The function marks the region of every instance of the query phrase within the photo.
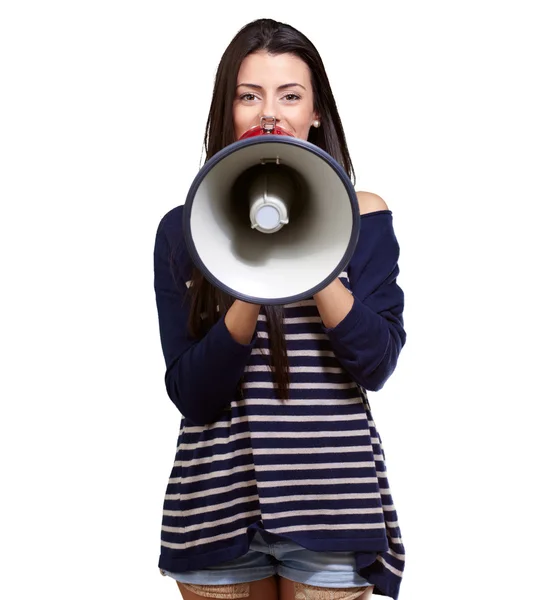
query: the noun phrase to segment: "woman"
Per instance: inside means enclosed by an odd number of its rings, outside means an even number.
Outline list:
[[[403,325],[403,293],[397,284],[399,248],[392,228],[392,213],[379,195],[357,192],[361,213],[359,242],[345,273],[311,299],[282,307],[253,305],[227,296],[211,285],[192,265],[181,234],[183,205],[170,211],[160,220],[154,249],[155,285],[161,341],[166,363],[165,383],[168,395],[183,415],[175,459],[165,496],[159,566],[162,573],[175,579],[184,598],[321,599],[352,600],[370,598],[372,592],[397,598],[404,564],[404,549],[388,485],[382,446],[368,404],[366,390],[379,390],[393,372],[406,337]],[[242,28],[231,42],[219,63],[205,136],[207,159],[258,124],[262,116],[273,116],[280,129],[323,148],[353,177],[353,169],[339,115],[321,59],[313,44],[293,27],[263,18]]]

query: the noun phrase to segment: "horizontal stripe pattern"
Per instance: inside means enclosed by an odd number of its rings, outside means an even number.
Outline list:
[[[284,306],[284,322],[291,381],[289,402],[280,401],[276,395],[277,387],[270,361],[269,335],[264,314],[259,315],[256,342],[244,373],[241,398],[232,402],[217,422],[202,427],[181,422],[174,462],[167,484],[162,515],[160,568],[170,571],[191,570],[194,564],[215,564],[226,547],[246,544],[250,525],[274,534],[288,536],[318,551],[327,551],[342,543],[356,553],[357,563],[370,552],[378,554],[372,570],[388,583],[388,588],[396,589],[402,576],[405,553],[389,485],[381,440],[372,417],[366,394],[341,366],[332,349],[314,301],[310,299]],[[347,272],[340,277],[348,288]]]

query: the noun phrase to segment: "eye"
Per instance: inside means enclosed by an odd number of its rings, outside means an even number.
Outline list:
[[[255,94],[251,93],[245,93],[239,96],[240,100],[249,101],[251,101],[255,99],[256,98]]]
[[[284,97],[287,101],[292,102],[300,99],[301,98],[299,95],[291,93],[292,94],[286,94]]]

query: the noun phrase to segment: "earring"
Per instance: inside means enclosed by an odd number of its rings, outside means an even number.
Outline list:
[[[320,127],[320,122],[319,120],[315,120],[314,122],[313,120],[313,126],[316,128]]]

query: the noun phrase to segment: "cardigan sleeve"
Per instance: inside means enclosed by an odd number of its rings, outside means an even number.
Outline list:
[[[323,328],[329,337],[335,354],[342,365],[365,390],[379,391],[394,371],[402,348],[406,340],[403,317],[404,293],[397,283],[399,247],[393,228],[392,213],[389,209],[361,215],[359,239],[356,250],[347,267],[348,281],[354,297],[353,306],[343,320],[333,328]]]
[[[238,384],[256,339],[256,334],[249,344],[241,344],[232,337],[225,324],[224,314],[201,339],[191,338],[188,331],[188,321],[190,309],[189,294],[186,289],[192,273],[192,264],[182,237],[182,207],[178,207],[165,215],[157,228],[154,250],[154,285],[159,326],[160,339],[166,367],[165,382],[167,394],[183,416],[199,426],[217,421],[222,412],[235,396]]]

